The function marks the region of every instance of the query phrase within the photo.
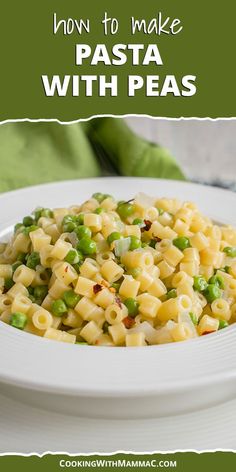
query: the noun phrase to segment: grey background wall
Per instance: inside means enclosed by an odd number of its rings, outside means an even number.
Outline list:
[[[236,182],[236,120],[227,121],[221,120],[217,121],[179,120],[181,121],[164,120],[136,117],[129,117],[125,119],[134,130],[148,139],[161,144],[169,149],[179,162],[188,178],[193,179],[209,181],[220,180],[226,182]]]

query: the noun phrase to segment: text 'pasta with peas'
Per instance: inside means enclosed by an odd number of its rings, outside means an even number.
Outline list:
[[[0,244],[0,320],[17,329],[49,339],[73,344],[103,346],[146,346],[187,340],[221,330],[236,321],[236,230],[230,226],[219,226],[203,215],[193,203],[167,198],[155,198],[140,194],[130,201],[117,201],[110,195],[95,193],[89,200],[80,205],[51,210],[47,208],[37,208],[34,212],[15,225],[14,234],[9,242]]]

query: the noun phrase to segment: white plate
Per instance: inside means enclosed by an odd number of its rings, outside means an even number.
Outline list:
[[[209,406],[234,397],[236,390],[236,324],[216,334],[181,343],[143,348],[111,348],[70,345],[49,341],[14,329],[0,322],[0,371],[1,391],[31,403],[37,403],[49,409],[53,409],[86,415],[114,417],[139,417],[174,414],[189,410]],[[50,207],[66,206],[83,201],[96,191],[111,193],[116,197],[122,199],[130,198],[140,190],[154,196],[178,197],[183,200],[192,200],[198,204],[202,212],[216,220],[236,225],[235,211],[236,195],[232,192],[181,182],[153,179],[116,178],[70,181],[33,187],[1,195],[0,200],[2,234],[7,234],[11,226],[38,205]]]
[[[17,452],[27,454],[35,452],[41,454],[47,451],[57,452],[62,451],[72,454],[100,452],[110,453],[119,450],[142,452],[188,450],[214,450],[229,449],[236,450],[236,400],[219,405],[209,409],[171,417],[133,420],[127,419],[103,419],[83,418],[55,412],[51,412],[31,407],[0,395],[0,453]]]

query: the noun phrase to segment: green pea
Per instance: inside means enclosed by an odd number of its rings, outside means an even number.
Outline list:
[[[192,312],[190,312],[189,315],[194,325],[198,325],[198,319],[196,315],[197,314],[195,314]]]
[[[215,300],[221,297],[221,291],[219,287],[217,285],[213,284],[209,284],[206,289],[205,289],[203,293],[205,297],[206,298],[208,303],[212,303]]]
[[[69,222],[64,224],[63,223],[62,230],[65,233],[70,233],[76,230],[77,226],[75,222]]]
[[[26,314],[20,312],[16,312],[12,314],[10,320],[10,325],[18,329],[19,329],[23,330],[25,327],[27,323],[27,319],[28,321]]]
[[[91,238],[92,234],[92,233],[89,227],[84,225],[78,225],[75,231],[78,238],[79,239],[81,239],[85,237],[90,238]]]
[[[177,297],[177,293],[176,289],[172,289],[168,291],[166,295],[167,299],[175,298]]]
[[[7,277],[4,281],[4,287],[6,290],[6,291],[10,290],[10,289],[14,284],[14,283],[13,279],[9,277],[8,279]]]
[[[62,224],[67,224],[65,223],[72,222],[77,223],[78,219],[77,221],[77,216],[75,215],[68,214],[64,216],[62,222]]]
[[[48,292],[48,286],[46,285],[42,285],[40,286],[36,286],[34,289],[33,295],[37,301],[41,304],[46,296],[47,296]]]
[[[114,282],[111,286],[118,292],[120,288],[121,284],[122,283],[116,282]]]
[[[33,213],[35,218],[36,223],[41,217],[52,218],[54,217],[53,212],[52,210],[48,208],[39,207],[35,209]]]
[[[23,224],[26,228],[27,227],[34,225],[35,221],[33,217],[29,216],[25,216],[23,219]]]
[[[44,217],[49,218],[53,218],[54,214],[53,216],[53,211],[51,209],[47,208],[43,208],[41,212],[41,216]]]
[[[141,276],[142,270],[142,269],[138,267],[134,268],[132,268],[128,270],[128,274],[131,275],[132,275],[132,276],[135,280],[140,274]]]
[[[204,277],[200,276],[194,276],[194,282],[193,286],[195,290],[200,292],[204,291],[207,287],[208,285]]]
[[[164,213],[164,210],[163,209],[158,207],[157,209],[159,213],[159,217],[160,216]]]
[[[155,248],[156,244],[157,244],[157,240],[155,239],[151,239],[149,243],[149,246],[153,248]]]
[[[58,299],[54,301],[53,302],[51,306],[52,312],[54,316],[60,317],[64,315],[67,311],[67,307],[65,303],[62,299]]]
[[[94,193],[92,196],[92,198],[96,199],[98,202],[99,203],[100,203],[105,199],[105,195],[101,193],[97,192],[98,193]]]
[[[133,235],[131,235],[130,238],[130,245],[129,250],[132,251],[141,247],[141,240],[137,237]]]
[[[79,225],[83,225],[84,223],[84,214],[82,213],[78,215],[77,216],[77,220]]]
[[[178,237],[173,240],[173,244],[179,249],[183,251],[185,249],[191,247],[189,238],[182,236],[180,237]]]
[[[38,221],[42,215],[43,208],[41,207],[39,207],[35,209],[33,213],[34,215],[35,221],[38,222]]]
[[[76,294],[73,290],[67,290],[69,291],[65,291],[63,295],[63,299],[67,306],[67,307],[72,308],[74,308],[80,300],[81,298],[81,296]]]
[[[117,211],[119,215],[122,219],[126,219],[133,214],[134,210],[134,208],[132,204],[128,203],[122,203],[117,207]]]
[[[135,218],[132,223],[134,225],[142,226],[145,225],[144,222],[144,220],[140,218]]]
[[[12,264],[12,272],[14,273],[17,268],[22,265],[22,262],[20,261],[16,261],[16,262]]]
[[[38,252],[33,252],[28,256],[27,260],[26,265],[28,268],[35,269],[40,263],[40,256]]]
[[[68,233],[75,231],[75,230],[77,227],[77,223],[76,221],[72,219],[71,215],[67,215],[63,218],[62,223],[62,231],[65,232],[70,232]]]
[[[81,250],[82,254],[91,255],[96,253],[97,249],[95,241],[92,240],[87,237],[83,237],[79,242],[77,247],[80,252]]]
[[[107,241],[110,246],[114,241],[122,238],[122,236],[120,232],[117,232],[115,231],[113,232],[108,236]]]
[[[30,295],[34,295],[34,287],[30,286],[28,287],[27,288],[28,292]]]
[[[73,265],[74,270],[75,269],[78,274],[80,273],[80,269],[82,260],[80,263],[74,264]]]
[[[19,253],[18,253],[17,257],[17,261],[22,261],[20,262],[24,263],[26,262],[26,258],[27,254],[22,252],[21,252]]]
[[[134,317],[138,314],[139,303],[133,298],[128,298],[124,301],[124,305],[127,307],[129,316]]]
[[[14,233],[15,233],[19,230],[21,229],[22,231],[24,229],[24,225],[21,223],[17,223],[14,227]]]
[[[101,207],[97,207],[99,208],[95,209],[94,213],[99,215],[103,213],[104,211],[105,210]]]
[[[81,257],[79,253],[76,249],[72,248],[74,249],[69,250],[69,251],[66,256],[64,260],[69,263],[72,264],[76,264],[80,262],[81,261]]]
[[[25,235],[29,235],[29,233],[37,230],[38,229],[40,228],[36,225],[30,225],[32,226],[25,227],[23,231]]]
[[[211,284],[216,284],[219,288],[224,289],[225,287],[225,285],[223,277],[220,275],[218,274],[213,276],[209,279],[208,283]]]
[[[222,250],[228,255],[226,256],[232,257],[236,257],[236,247],[226,247]]]
[[[108,331],[108,329],[110,325],[107,321],[105,321],[102,327],[103,330],[106,334]]]
[[[219,329],[223,329],[229,326],[229,323],[227,321],[223,320],[219,320],[219,325],[218,329],[221,330]]]

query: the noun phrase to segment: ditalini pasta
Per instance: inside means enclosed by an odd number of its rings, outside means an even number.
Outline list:
[[[236,321],[236,229],[230,226],[220,227],[203,215],[193,203],[164,198],[155,199],[139,193],[133,200],[116,202],[112,196],[96,193],[82,205],[56,209],[38,208],[14,227],[14,234],[9,242],[0,244],[0,320],[16,328],[48,339],[75,344],[86,344],[100,346],[116,346],[139,347],[187,340],[221,330]]]

